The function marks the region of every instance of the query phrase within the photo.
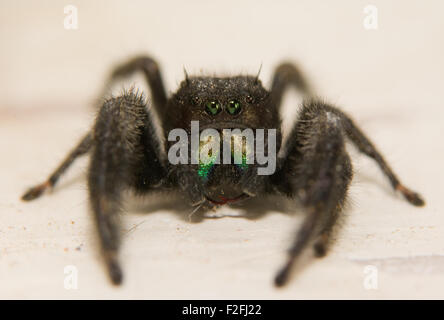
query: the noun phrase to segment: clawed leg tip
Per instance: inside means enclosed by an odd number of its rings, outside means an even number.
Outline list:
[[[119,265],[117,264],[113,264],[109,265],[109,272],[112,284],[117,286],[121,285],[123,281],[123,274],[121,269]]]
[[[275,286],[280,288],[284,286],[287,282],[287,275],[282,272],[279,272],[274,279],[274,284]]]
[[[35,196],[32,192],[28,191],[26,193],[21,196],[21,200],[24,201],[30,201],[34,199],[39,196]]]
[[[421,196],[417,194],[415,194],[415,196],[407,199],[409,202],[415,206],[421,207],[425,206],[425,202]]]
[[[400,191],[408,202],[415,206],[421,207],[425,205],[425,202],[421,195],[417,193],[412,191],[406,187],[400,184],[395,188]]]
[[[289,275],[290,267],[291,266],[287,265],[281,269],[276,275],[274,279],[274,283],[276,287],[282,287],[287,284]]]
[[[43,192],[43,190],[37,190],[33,188],[29,190],[24,194],[22,195],[21,200],[26,201],[31,201],[41,196]]]
[[[112,284],[116,286],[120,286],[122,283],[123,282],[123,278],[122,274],[118,274],[120,275],[111,275],[111,280]]]
[[[41,196],[51,185],[48,181],[37,186],[33,187],[29,189],[22,195],[21,200],[26,201],[30,201],[35,199]]]

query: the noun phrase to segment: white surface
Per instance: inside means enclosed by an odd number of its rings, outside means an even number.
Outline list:
[[[416,1],[372,1],[379,8],[379,30],[369,32],[362,27],[364,1],[321,1],[283,2],[279,5],[257,1],[225,2],[219,6],[205,2],[196,2],[188,8],[182,3],[149,4],[138,2],[73,1],[79,7],[79,30],[63,30],[63,5],[56,1],[2,1],[0,13],[0,70],[0,171],[0,298],[397,298],[444,298],[443,170],[444,154],[442,120],[442,93],[444,70],[442,2],[429,0],[426,5]],[[85,178],[87,158],[76,163],[52,194],[30,203],[18,201],[25,188],[43,180],[94,121],[94,111],[90,106],[112,64],[140,52],[151,52],[161,64],[169,90],[174,90],[181,79],[183,65],[190,72],[255,72],[263,62],[262,78],[267,86],[274,67],[282,58],[290,58],[300,63],[322,97],[340,106],[353,116],[383,153],[405,184],[422,193],[427,203],[426,208],[414,208],[393,193],[375,164],[352,150],[356,175],[350,191],[350,204],[336,243],[327,258],[311,261],[309,249],[288,287],[278,290],[272,286],[273,276],[285,257],[285,252],[302,216],[301,212],[290,214],[275,210],[255,218],[228,217],[192,223],[188,221],[188,211],[163,210],[165,197],[129,205],[124,217],[124,244],[121,252],[126,281],[120,289],[111,287],[98,254],[94,227],[88,208]],[[364,290],[365,265],[377,265],[379,272],[378,290]],[[75,265],[79,271],[78,290],[64,290],[65,265]],[[291,119],[297,100],[290,94],[286,100],[286,119]]]

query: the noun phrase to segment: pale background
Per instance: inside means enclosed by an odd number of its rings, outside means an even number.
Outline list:
[[[444,26],[443,1],[218,1],[30,1],[1,1],[0,6],[0,215],[0,298],[273,298],[444,298],[443,164],[444,160],[443,134]],[[88,204],[85,176],[87,157],[76,163],[52,194],[30,203],[19,202],[19,197],[27,187],[43,180],[91,125],[96,111],[92,105],[112,65],[140,53],[150,53],[160,62],[168,90],[173,92],[183,77],[183,65],[191,73],[201,72],[220,73],[256,72],[263,63],[261,77],[267,86],[274,67],[284,58],[299,62],[321,96],[347,111],[373,140],[405,183],[423,194],[427,203],[425,208],[412,207],[394,193],[374,163],[352,150],[356,175],[350,191],[350,204],[336,243],[328,257],[321,260],[311,260],[311,250],[288,286],[278,290],[271,285],[275,273],[284,261],[285,251],[303,215],[292,207],[280,212],[273,211],[255,218],[236,218],[206,219],[198,223],[188,222],[189,208],[178,214],[164,209],[171,199],[147,199],[146,204],[129,206],[126,211],[122,255],[126,283],[120,288],[111,287],[97,251],[97,243]],[[64,30],[64,5],[78,6],[79,30]],[[364,30],[364,7],[369,4],[378,7],[379,30]],[[64,290],[64,267],[72,264],[78,269],[78,290]],[[375,265],[378,270],[378,290],[366,290],[364,284],[366,265]],[[291,120],[298,102],[298,96],[289,94],[286,100],[286,120]],[[224,210],[225,214],[237,214],[237,210]]]

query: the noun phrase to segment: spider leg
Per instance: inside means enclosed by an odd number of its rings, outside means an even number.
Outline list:
[[[350,117],[340,110],[332,106],[320,102],[309,101],[305,104],[308,104],[312,107],[303,109],[300,117],[300,121],[312,121],[310,113],[325,111],[329,117],[340,122],[347,138],[357,147],[359,151],[365,154],[376,161],[376,162],[389,180],[394,190],[400,192],[408,202],[416,206],[424,206],[425,202],[420,194],[411,190],[401,183],[399,179],[381,154],[366,136],[354,123]],[[285,147],[287,152],[298,143],[295,139],[290,139]],[[293,131],[298,131],[301,125],[299,124],[294,127]]]
[[[106,101],[99,112],[93,132],[93,145],[88,180],[90,201],[99,234],[102,251],[112,282],[118,285],[122,280],[122,272],[118,260],[118,252],[120,243],[119,216],[121,209],[122,192],[126,189],[133,187],[139,191],[147,191],[151,188],[159,187],[166,174],[159,152],[159,143],[155,136],[151,117],[142,98],[132,93],[128,93],[123,96]]]
[[[137,72],[142,71],[151,90],[152,98],[154,106],[158,115],[163,119],[165,106],[167,100],[167,96],[158,64],[153,58],[146,56],[138,56],[120,65],[119,65],[113,70],[105,88],[107,88],[116,81],[130,76]]]
[[[350,159],[348,155],[344,153],[339,162],[339,167],[337,166],[339,170],[337,178],[336,185],[340,190],[336,205],[326,217],[316,237],[315,242],[313,247],[314,251],[316,257],[322,257],[327,254],[327,250],[331,242],[332,230],[336,223],[340,215],[343,210],[346,198],[348,186],[351,181],[353,175],[351,163]]]
[[[271,99],[277,110],[279,110],[281,105],[283,95],[286,89],[291,85],[301,92],[305,97],[309,97],[313,95],[312,89],[309,85],[305,77],[298,67],[292,63],[284,62],[277,67],[274,73],[272,81],[271,90]]]
[[[381,154],[364,134],[352,121],[352,120],[343,114],[341,116],[345,124],[345,128],[347,135],[353,143],[357,146],[360,151],[368,156],[377,162],[377,163],[389,180],[394,190],[400,191],[408,202],[416,206],[424,206],[425,202],[421,195],[411,190],[402,184],[396,175],[387,163]]]
[[[425,202],[421,195],[411,190],[402,184],[396,175],[381,154],[366,136],[354,123],[348,115],[338,109],[331,106],[324,106],[325,110],[336,116],[341,123],[347,136],[358,149],[361,152],[373,159],[379,166],[385,175],[386,175],[395,191],[399,191],[410,204],[417,206],[424,206]]]
[[[288,261],[275,278],[276,285],[285,285],[290,270],[296,259],[310,240],[316,240],[314,247],[317,256],[324,256],[330,239],[331,230],[341,211],[352,174],[350,160],[344,149],[344,137],[349,138],[362,152],[375,160],[389,179],[394,189],[401,191],[407,200],[411,203],[418,206],[425,205],[420,195],[404,187],[380,154],[366,136],[355,126],[350,118],[338,109],[320,102],[310,101],[304,103],[298,119],[292,131],[285,147],[286,155],[281,159],[276,174],[272,176],[272,181],[277,191],[282,194],[298,196],[309,214],[303,224],[290,251]]]
[[[92,136],[90,132],[87,135],[83,137],[79,144],[68,154],[64,160],[59,166],[49,177],[46,181],[40,184],[30,188],[24,193],[21,199],[27,201],[33,200],[37,198],[43,194],[46,190],[53,187],[64,173],[71,165],[75,160],[78,157],[85,154],[90,150],[92,143]]]
[[[348,185],[352,177],[350,162],[345,150],[343,132],[340,122],[328,117],[327,113],[320,110],[320,112],[313,112],[311,121],[302,121],[297,123],[298,130],[293,130],[290,138],[299,142],[290,151],[274,180],[275,185],[284,189],[290,187],[282,183],[284,175],[291,186],[285,193],[294,195],[300,199],[307,215],[296,235],[294,242],[289,251],[287,262],[278,273],[275,279],[275,284],[280,287],[286,283],[291,269],[296,260],[308,243],[320,236],[321,240],[316,243],[319,254],[325,252],[330,230],[336,221],[346,196]]]

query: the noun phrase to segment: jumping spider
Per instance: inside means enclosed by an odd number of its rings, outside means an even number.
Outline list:
[[[38,197],[47,189],[54,186],[60,177],[76,158],[90,152],[91,159],[88,177],[89,196],[100,238],[102,252],[113,284],[120,284],[123,277],[118,258],[120,240],[119,223],[120,202],[123,190],[130,189],[142,194],[158,190],[166,190],[183,192],[192,206],[205,206],[209,208],[268,194],[278,194],[297,200],[306,211],[306,217],[296,235],[288,254],[288,259],[275,278],[275,284],[282,287],[287,281],[290,269],[304,248],[312,242],[316,256],[325,256],[331,237],[331,231],[343,207],[352,174],[351,162],[345,148],[345,140],[349,139],[360,151],[375,160],[394,188],[415,206],[423,206],[424,202],[420,195],[406,188],[399,180],[376,148],[347,115],[335,107],[313,98],[312,92],[302,74],[295,65],[288,63],[280,64],[275,71],[270,90],[264,88],[257,76],[210,77],[186,75],[177,91],[168,98],[157,63],[151,57],[138,57],[114,69],[110,82],[129,76],[138,71],[143,71],[151,90],[152,101],[147,104],[143,98],[133,91],[106,100],[99,112],[94,126],[54,172],[47,181],[28,190],[23,196],[23,200],[32,200]],[[180,128],[189,131],[191,120],[199,120],[201,128],[210,127],[220,130],[227,128],[252,128],[277,129],[277,150],[284,149],[284,155],[278,158],[274,174],[260,176],[256,174],[258,163],[241,166],[222,164],[212,166],[205,178],[198,174],[199,165],[173,165],[167,160],[166,152],[172,143],[166,139],[171,129]],[[283,95],[288,86],[293,86],[307,97],[300,108],[298,118],[289,134],[286,144],[281,146],[281,123],[280,108]],[[154,124],[151,110],[155,112],[161,125],[163,137],[159,137]]]

